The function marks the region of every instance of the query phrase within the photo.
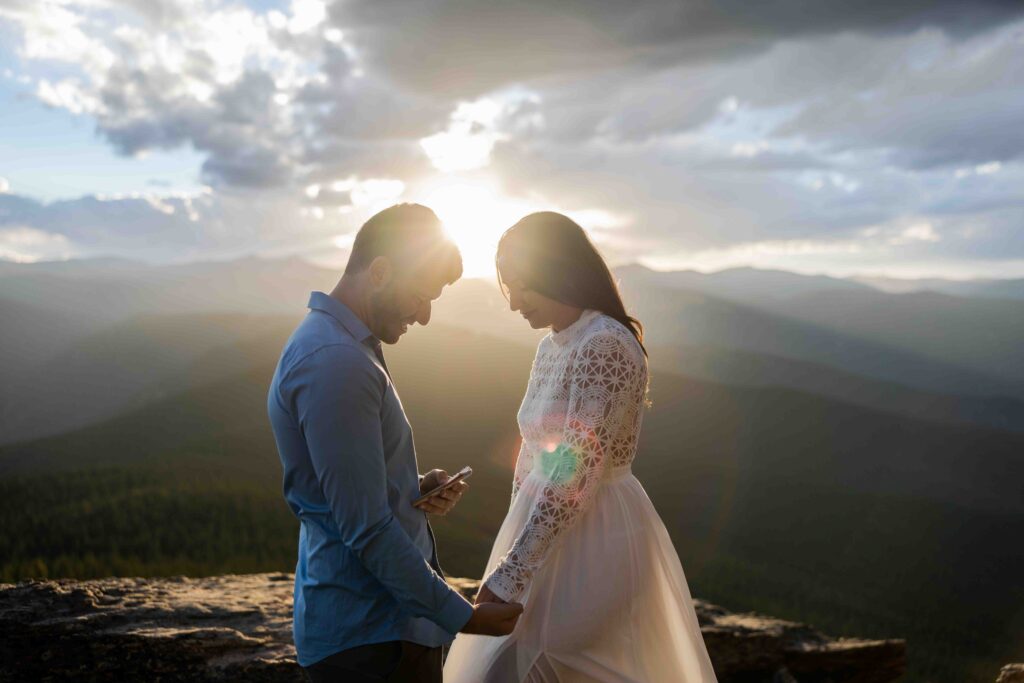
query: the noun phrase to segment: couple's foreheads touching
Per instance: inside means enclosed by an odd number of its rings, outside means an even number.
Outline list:
[[[420,204],[404,203],[384,209],[367,220],[357,233],[344,275],[332,294],[357,312],[379,340],[392,345],[415,323],[426,325],[430,320],[432,302],[440,296],[444,287],[457,281],[464,271],[458,247],[445,230],[442,222],[432,210]],[[512,311],[519,313],[534,329],[551,328],[556,331],[574,322],[585,309],[600,311],[624,325],[642,345],[643,326],[627,312],[610,269],[584,229],[569,217],[556,212],[544,211],[527,215],[505,231],[498,243],[495,258],[497,279]]]

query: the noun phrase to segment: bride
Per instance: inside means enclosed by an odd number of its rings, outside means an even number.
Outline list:
[[[499,280],[511,304],[535,329],[551,328],[539,345],[518,419],[522,443],[515,470],[510,507],[491,552],[477,602],[523,602],[525,609],[514,633],[501,639],[459,634],[444,665],[445,683],[581,683],[587,681],[701,683],[716,680],[701,634],[681,564],[665,528],[640,482],[631,473],[649,383],[641,323],[627,314],[610,271],[580,226],[559,213],[541,212],[528,215],[502,235],[496,258]]]

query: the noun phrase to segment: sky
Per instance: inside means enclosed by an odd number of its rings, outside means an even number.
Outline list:
[[[1024,3],[990,0],[841,0],[746,2],[742,0],[520,0],[308,0],[240,2],[205,0],[0,0],[0,259],[22,262],[112,255],[162,263],[250,256],[295,256],[340,268],[359,225],[377,210],[400,201],[422,202],[436,210],[464,251],[467,275],[491,275],[494,245],[502,231],[533,210],[561,210],[582,224],[612,264],[638,262],[657,269],[777,268],[806,273],[908,277],[1024,277]]]

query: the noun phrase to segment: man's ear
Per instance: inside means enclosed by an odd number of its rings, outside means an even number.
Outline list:
[[[385,256],[378,256],[373,259],[368,267],[369,281],[373,289],[379,290],[385,287],[390,283],[394,276],[393,267],[391,260]]]

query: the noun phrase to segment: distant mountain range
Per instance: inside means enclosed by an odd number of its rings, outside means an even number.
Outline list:
[[[709,336],[714,325],[729,325],[729,337],[716,342],[751,350],[762,350],[801,360],[820,360],[845,369],[884,379],[888,378],[929,389],[962,393],[1000,393],[1020,397],[1024,380],[1024,301],[956,297],[932,292],[888,295],[860,284],[837,279],[740,268],[695,278],[693,273],[661,273],[633,266],[616,271],[639,312],[649,308],[648,318],[660,322],[667,318],[677,324],[671,328],[652,328],[678,341],[680,334]],[[691,320],[672,313],[680,306],[709,309],[698,322],[697,331],[684,329]],[[739,309],[724,307],[722,298],[745,308]],[[676,296],[664,297],[664,290],[675,290]],[[784,323],[804,323],[808,326],[795,327]],[[712,299],[692,295],[698,291]]]
[[[669,527],[695,594],[737,609],[757,609],[843,633],[908,638],[913,680],[961,680],[987,677],[1010,653],[1024,601],[1014,586],[1024,569],[1024,549],[1011,541],[1024,535],[1024,435],[976,426],[920,420],[787,388],[735,386],[683,377],[664,369],[655,371],[636,472]],[[0,548],[7,572],[41,564],[80,572],[190,573],[289,568],[294,561],[294,523],[280,495],[280,469],[265,416],[265,393],[279,350],[298,318],[288,315],[175,315],[132,319],[84,344],[95,364],[112,354],[139,371],[130,381],[136,392],[106,419],[57,435],[0,448],[0,509],[7,531]],[[458,575],[478,576],[507,506],[517,440],[515,418],[533,356],[528,339],[509,340],[440,320],[456,313],[449,309],[427,328],[414,327],[400,344],[385,351],[414,428],[421,468],[474,466],[471,489],[455,516],[435,522],[446,569]],[[138,394],[144,368],[152,370],[146,394]],[[148,348],[150,355],[127,355],[127,348]],[[105,387],[97,378],[95,401]],[[68,385],[90,386],[78,377]]]
[[[918,279],[905,279],[861,276],[853,278],[854,281],[868,285],[884,292],[897,293],[923,292],[928,291],[958,296],[1009,299],[1024,299],[1024,278],[1012,279],[993,279],[951,280],[934,278]]]
[[[911,417],[1024,431],[1024,301],[956,297],[938,294],[886,294],[854,281],[739,268],[706,275],[694,272],[663,273],[629,265],[616,271],[631,310],[646,323],[654,368],[733,385],[787,387]],[[269,323],[263,317],[277,315],[289,323],[303,315],[309,290],[332,288],[338,274],[297,260],[245,260],[155,267],[122,259],[0,265],[0,368],[5,380],[0,391],[0,443],[57,433],[110,416],[181,387],[181,372],[203,353]],[[448,289],[435,307],[434,321],[533,347],[540,336],[507,311],[507,303],[490,281],[465,280]]]

